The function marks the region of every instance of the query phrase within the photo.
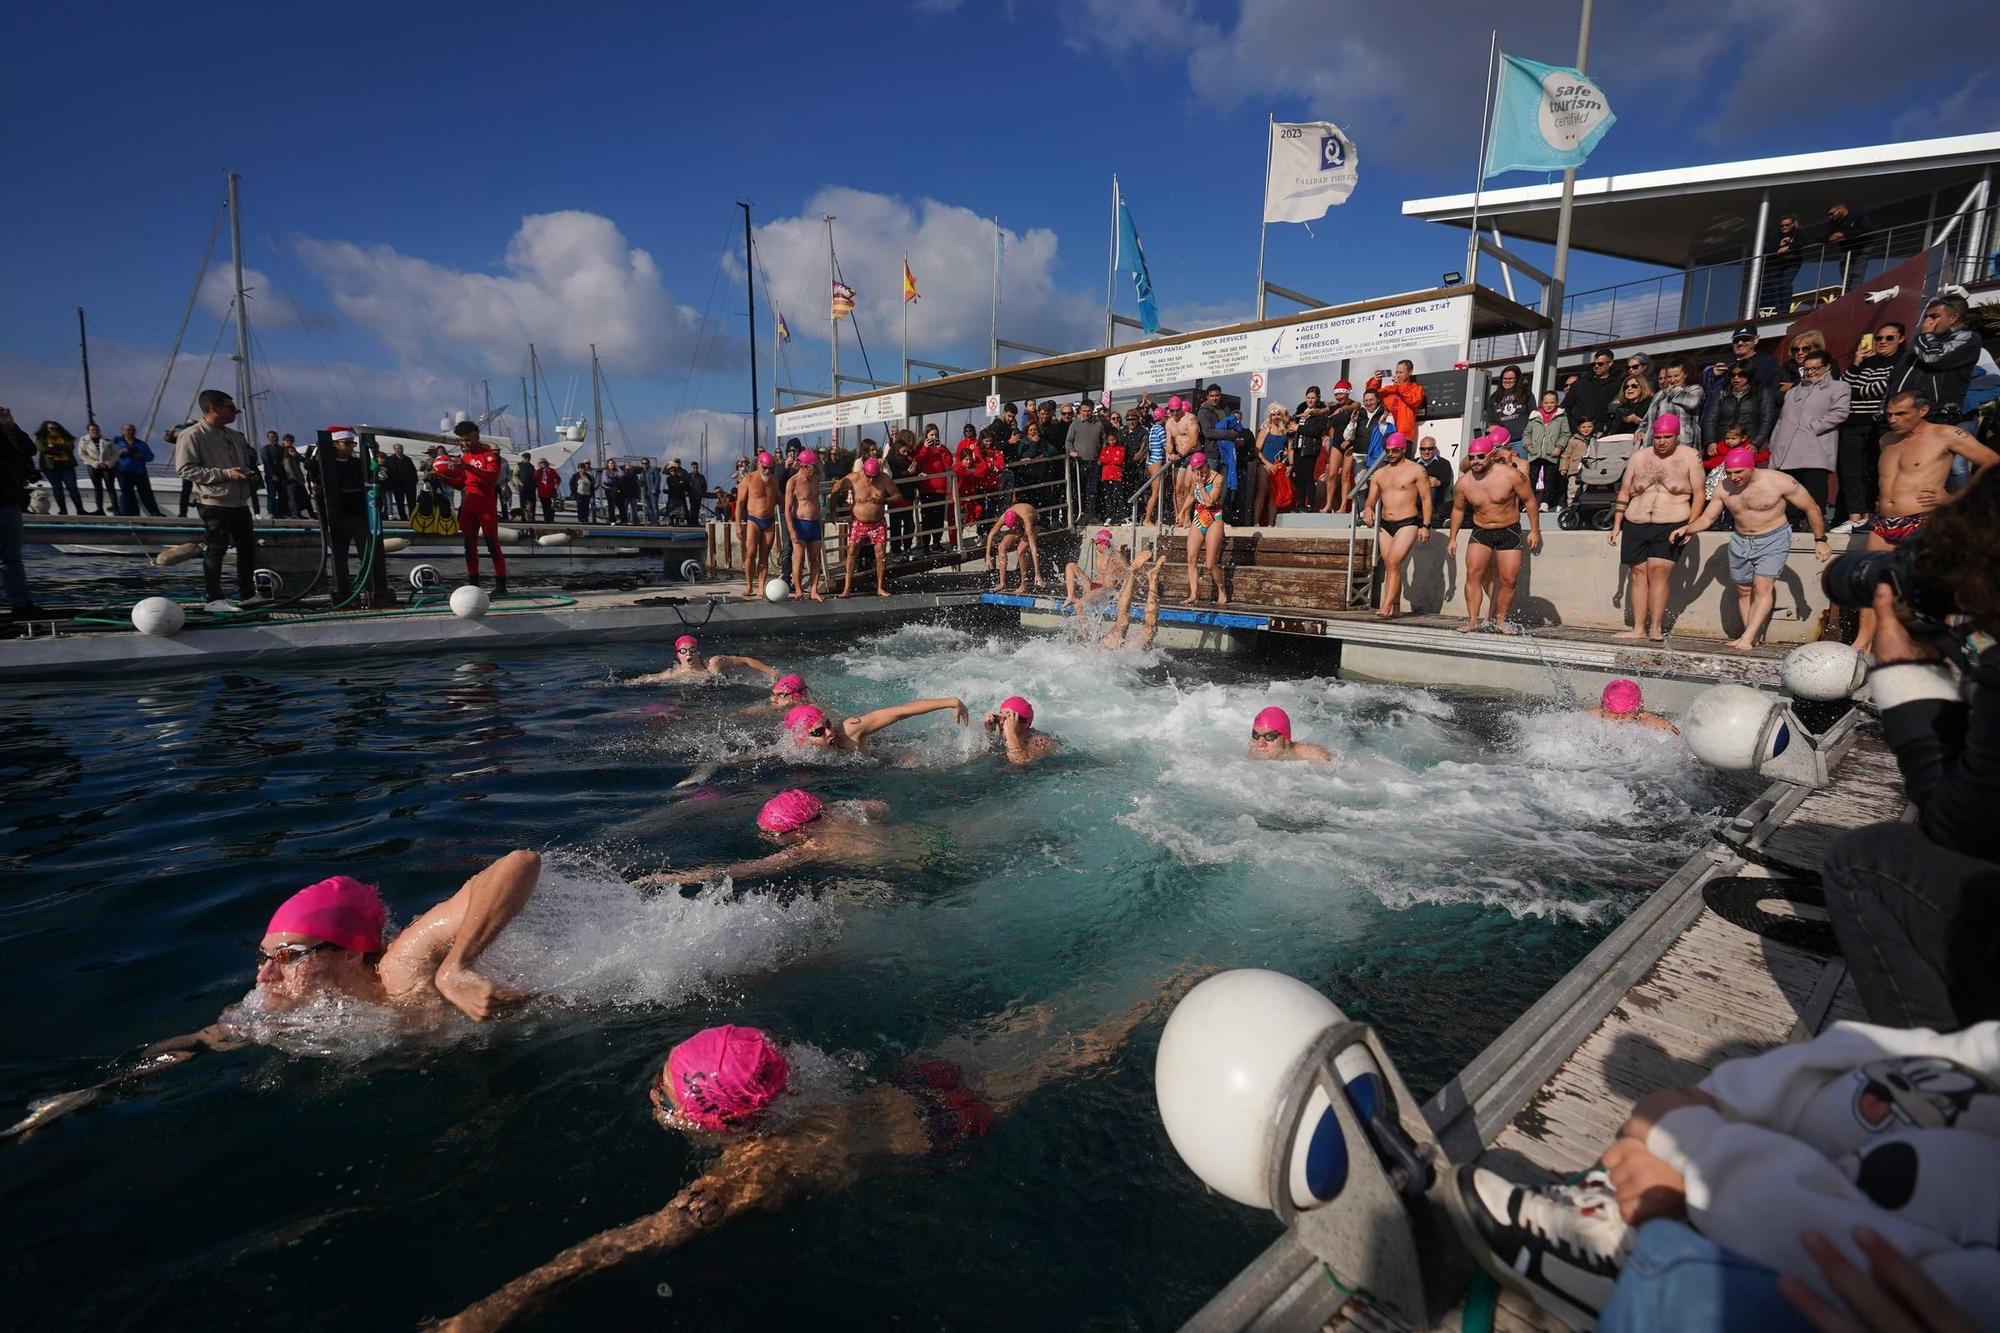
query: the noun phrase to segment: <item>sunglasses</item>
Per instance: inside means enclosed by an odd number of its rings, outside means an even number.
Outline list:
[[[257,952],[259,967],[265,963],[276,963],[282,966],[289,966],[317,953],[336,946],[326,942],[314,944],[285,944],[268,950],[260,948]]]
[[[831,738],[833,732],[830,724],[822,723],[812,728],[805,733],[808,738]]]
[[[675,650],[677,655],[682,656],[692,656],[696,654],[697,649],[690,647],[682,647]]]
[[[1256,742],[1275,742],[1282,739],[1282,733],[1278,731],[1261,731],[1253,729],[1251,733],[1252,740]]]

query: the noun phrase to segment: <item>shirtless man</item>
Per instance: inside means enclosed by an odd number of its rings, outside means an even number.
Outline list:
[[[851,491],[852,519],[846,544],[844,585],[839,597],[844,598],[851,596],[856,556],[862,544],[873,544],[875,549],[874,563],[878,597],[889,597],[885,582],[888,548],[886,506],[898,493],[889,480],[881,476],[882,465],[875,457],[861,461],[860,470],[836,481],[832,489],[836,493],[844,488]]]
[[[767,451],[760,451],[756,458],[756,467],[738,481],[738,504],[741,517],[741,538],[746,576],[745,598],[760,599],[764,593],[760,583],[768,568],[769,557],[776,537],[775,526],[779,496],[775,476],[776,459]]]
[[[804,790],[792,789],[773,797],[762,807],[756,822],[768,837],[781,845],[778,851],[750,860],[659,872],[637,878],[632,882],[639,887],[663,887],[714,882],[726,875],[735,884],[768,879],[811,864],[827,864],[850,869],[921,868],[925,851],[910,829],[891,823],[889,804],[881,800],[855,800],[826,803]]]
[[[1058,612],[1074,608],[1081,613],[1086,604],[1092,604],[1114,595],[1113,591],[1122,581],[1131,568],[1114,546],[1111,531],[1100,527],[1091,539],[1098,551],[1093,573],[1086,576],[1077,562],[1070,562],[1064,567],[1065,597]]]
[[[1458,535],[1469,509],[1473,522],[1466,562],[1464,587],[1468,619],[1457,630],[1462,634],[1490,628],[1504,634],[1520,634],[1520,628],[1507,621],[1522,565],[1523,545],[1517,522],[1525,505],[1530,525],[1526,548],[1530,553],[1540,551],[1539,509],[1526,476],[1512,467],[1494,465],[1495,445],[1491,436],[1478,436],[1469,444],[1464,472],[1455,484],[1446,556],[1455,560]],[[1479,611],[1490,579],[1491,583],[1491,620],[1482,621]]]
[[[812,704],[800,704],[785,715],[783,727],[797,743],[842,753],[871,755],[867,742],[870,736],[899,721],[933,712],[950,710],[959,726],[969,726],[969,710],[958,698],[947,697],[914,701],[875,710],[854,718],[834,719]]]
[[[986,569],[996,569],[995,543],[998,542],[996,592],[1005,591],[1007,573],[1006,562],[1008,554],[1018,548],[1023,552],[1016,560],[1020,575],[1017,592],[1028,592],[1030,570],[1036,585],[1041,583],[1039,564],[1035,507],[1026,501],[1009,505],[989,530],[986,546]]]
[[[1879,490],[1876,513],[1871,522],[1866,547],[1873,551],[1889,550],[1919,535],[1934,509],[1951,502],[1955,493],[1946,490],[1954,456],[1965,457],[1977,473],[1993,465],[2000,456],[1958,427],[1929,421],[1931,403],[1927,396],[1912,390],[1893,395],[1884,405],[1889,432],[1884,436],[1878,464]],[[1865,653],[1871,649],[1876,625],[1872,608],[1862,608],[1854,648]]]
[[[1378,617],[1389,620],[1399,615],[1404,565],[1416,543],[1430,539],[1433,518],[1430,477],[1425,468],[1409,457],[1407,439],[1398,432],[1386,438],[1384,461],[1372,474],[1363,522],[1378,527],[1378,554],[1385,566],[1385,582]]]
[[[1045,734],[1033,729],[1034,710],[1027,700],[1019,696],[1009,696],[996,710],[985,715],[982,723],[989,736],[999,736],[1010,764],[1023,767],[1061,752],[1058,744]]]
[[[1140,643],[1142,649],[1151,647],[1157,633],[1159,612],[1159,580],[1168,562],[1161,544],[1158,540],[1130,563],[1120,591],[1112,626],[1098,643],[1099,648],[1110,650],[1122,647],[1129,628],[1130,613],[1140,575],[1150,564],[1150,571],[1147,575],[1147,595],[1144,617],[1145,632]]]
[[[719,655],[704,658],[700,653],[698,640],[692,635],[683,635],[675,640],[675,664],[661,671],[632,678],[624,683],[630,686],[658,684],[715,677],[730,669],[744,669],[759,672],[769,679],[776,679],[778,674],[775,669],[754,658],[743,656]]]
[[[1735,521],[1729,549],[1729,564],[1745,629],[1725,646],[1740,652],[1753,648],[1773,609],[1775,581],[1783,573],[1790,550],[1791,532],[1786,504],[1804,511],[1812,525],[1815,555],[1823,563],[1831,556],[1820,505],[1810,499],[1798,480],[1778,470],[1756,468],[1754,450],[1742,445],[1724,455],[1724,477],[1715,494],[1721,505],[1709,505],[1698,518],[1673,532],[1671,540],[1678,542],[1709,527],[1725,509]]]
[[[1699,517],[1706,503],[1705,474],[1697,450],[1680,443],[1681,422],[1677,415],[1668,411],[1655,418],[1649,448],[1635,450],[1627,462],[1616,501],[1609,542],[1617,546],[1622,538],[1621,564],[1628,566],[1632,628],[1613,638],[1663,642],[1670,574],[1680,556],[1679,541],[1673,535]]]
[[[1193,500],[1194,481],[1186,464],[1195,453],[1200,451],[1200,436],[1199,423],[1189,404],[1178,396],[1169,399],[1166,425],[1168,465],[1174,469],[1174,508],[1176,525],[1184,527],[1189,524]]]
[[[1590,715],[1603,720],[1633,725],[1678,735],[1678,730],[1671,721],[1644,708],[1642,690],[1637,682],[1629,679],[1617,679],[1607,684],[1601,696],[1600,706],[1585,711]]]
[[[820,487],[821,479],[816,450],[806,449],[799,454],[796,471],[786,483],[783,498],[784,521],[793,547],[793,585],[795,590],[815,601],[824,601],[820,587],[824,579],[823,530]]]
[[[1271,760],[1328,763],[1332,755],[1324,746],[1293,741],[1289,716],[1284,709],[1273,706],[1264,709],[1257,714],[1252,723],[1249,757],[1254,760]]]

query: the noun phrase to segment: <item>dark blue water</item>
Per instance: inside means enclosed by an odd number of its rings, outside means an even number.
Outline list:
[[[364,1013],[317,1013],[245,1051],[203,1056],[0,1151],[1,1269],[16,1326],[396,1328],[454,1312],[579,1239],[658,1208],[702,1169],[704,1150],[653,1125],[643,1091],[671,1043],[712,1021],[752,1022],[795,1044],[800,1069],[857,1086],[913,1052],[937,1049],[1009,1005],[1047,1003],[1078,1027],[1118,1011],[1186,963],[1280,966],[1381,1028],[1419,1092],[1435,1088],[1573,963],[1741,797],[1656,736],[1480,699],[1267,674],[1223,659],[1096,655],[1059,641],[919,626],[855,638],[711,642],[802,670],[837,713],[922,694],[962,694],[976,714],[1019,689],[1070,752],[1048,768],[1015,774],[938,717],[886,733],[912,768],[762,759],[776,726],[736,711],[760,696],[748,687],[634,691],[612,680],[661,665],[653,647],[17,688],[0,720],[0,1003],[11,1017],[0,1072],[0,1122],[37,1097],[99,1080],[146,1042],[207,1024],[251,987],[251,953],[272,908],[295,887],[340,870],[377,883],[405,922],[496,855],[523,845],[548,856],[543,888],[491,957],[494,971],[549,995],[514,1020],[398,1040]],[[1182,1320],[1273,1237],[1270,1220],[1206,1193],[1173,1156],[1152,1106],[1153,1022],[1110,1065],[1046,1086],[984,1141],[590,1280],[566,1293],[540,1327],[701,1321],[710,1326],[1163,1328]],[[765,796],[787,786],[888,801],[933,850],[921,871],[806,874],[777,887],[641,898],[623,875],[760,853],[750,819]],[[1247,717],[1269,701],[1348,758],[1331,771],[1247,763]],[[690,795],[673,784],[718,761],[717,775]]]

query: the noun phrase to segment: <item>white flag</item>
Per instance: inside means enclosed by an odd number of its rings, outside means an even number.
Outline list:
[[[1330,207],[1346,202],[1355,187],[1357,176],[1357,153],[1351,140],[1331,122],[1272,123],[1264,222],[1307,222],[1321,218]]]

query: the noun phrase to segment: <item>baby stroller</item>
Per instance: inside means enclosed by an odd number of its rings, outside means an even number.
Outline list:
[[[1608,532],[1614,520],[1614,507],[1626,464],[1636,445],[1636,437],[1630,433],[1596,437],[1580,463],[1575,477],[1576,496],[1558,515],[1558,526],[1564,530],[1591,528]]]

